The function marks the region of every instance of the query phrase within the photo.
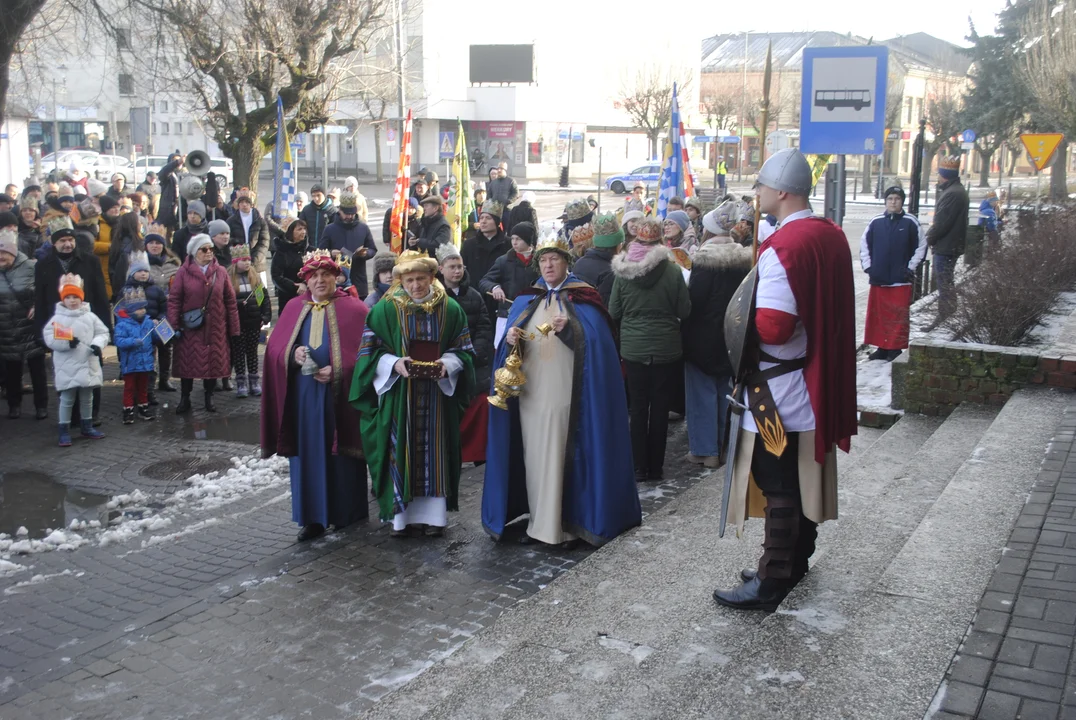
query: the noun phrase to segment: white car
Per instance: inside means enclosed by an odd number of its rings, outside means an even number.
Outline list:
[[[92,171],[95,177],[102,182],[109,183],[115,174],[122,174],[128,185],[136,185],[136,174],[134,165],[130,160],[121,156],[111,155],[100,155],[91,166]]]
[[[60,150],[58,154],[58,166],[61,173],[66,173],[71,162],[74,161],[85,167],[91,166],[99,156],[99,153],[91,150]],[[57,165],[57,153],[53,152],[42,157],[41,164],[42,170],[47,173],[53,170]]]
[[[142,182],[149,171],[159,173],[161,169],[168,161],[168,156],[154,156],[144,156],[137,158],[134,164],[134,172],[138,183]],[[211,158],[212,171],[221,179],[220,183],[222,188],[232,185],[234,180],[233,160],[226,158]]]
[[[234,184],[234,165],[232,160],[228,158],[211,158],[211,166],[214,172],[220,178],[224,178],[220,182],[221,187],[227,187]]]

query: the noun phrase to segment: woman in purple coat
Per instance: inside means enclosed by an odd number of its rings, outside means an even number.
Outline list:
[[[181,400],[177,408],[177,415],[191,411],[190,397],[194,379],[202,379],[205,393],[205,409],[210,412],[217,412],[212,400],[217,378],[229,376],[231,371],[230,356],[230,338],[240,336],[240,330],[235,293],[226,271],[216,262],[212,241],[208,235],[200,234],[192,238],[187,247],[187,257],[179,271],[174,276],[169,294],[167,317],[176,334],[173,362],[173,376],[181,380]],[[192,311],[201,311],[201,323],[191,320]]]

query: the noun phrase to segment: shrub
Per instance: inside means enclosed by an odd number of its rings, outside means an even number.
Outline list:
[[[980,267],[970,271],[957,289],[959,300],[957,309],[944,323],[956,340],[1004,346],[1019,346],[1043,320],[1057,301],[1059,293],[1076,288],[1076,229],[1072,226],[1076,215],[1076,205],[1069,204],[1018,226],[1005,234],[1001,249],[985,257]]]

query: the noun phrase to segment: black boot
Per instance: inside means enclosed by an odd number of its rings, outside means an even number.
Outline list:
[[[151,406],[158,406],[159,404],[154,390],[151,388],[147,390],[147,404]]]
[[[300,542],[308,541],[323,535],[325,531],[325,527],[319,524],[313,523],[302,527],[296,539]]]
[[[760,580],[757,576],[737,587],[729,590],[715,590],[713,596],[716,602],[722,605],[738,609],[758,609],[774,612],[788,593],[788,584],[780,581]]]
[[[213,413],[217,412],[217,408],[215,406],[213,402],[213,391],[206,388],[205,393],[205,401],[204,406],[206,411]]]
[[[868,360],[887,360],[890,351],[881,348],[877,348],[876,350],[868,355]]]
[[[190,393],[184,393],[181,395],[181,399],[176,408],[176,414],[185,414],[190,412],[192,408],[190,397]]]
[[[125,425],[129,425],[134,423],[134,418],[135,412],[134,408],[129,408],[125,407],[122,411],[122,423]]]
[[[146,421],[153,421],[156,419],[156,415],[150,410],[148,405],[137,405],[137,414],[140,419]]]
[[[161,392],[176,392],[176,388],[169,382],[167,373],[162,373],[160,381],[157,390]]]
[[[224,391],[230,391],[233,389],[230,376],[222,379],[221,389]]]

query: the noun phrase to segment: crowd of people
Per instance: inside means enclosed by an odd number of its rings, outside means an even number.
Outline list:
[[[48,418],[46,353],[51,351],[59,408],[58,445],[71,446],[71,428],[98,440],[104,347],[115,344],[124,385],[122,423],[153,420],[158,392],[180,392],[177,414],[191,413],[195,379],[202,382],[204,410],[214,413],[217,388],[261,399],[261,450],[290,460],[293,515],[304,541],[367,516],[367,480],[393,536],[443,535],[457,503],[462,464],[485,465],[482,523],[491,537],[562,547],[605,543],[641,521],[637,484],[663,481],[670,414],[686,419],[690,464],[734,470],[732,524],[749,515],[747,486],[755,482],[766,499],[764,557],[736,590],[715,592],[716,601],[735,607],[771,607],[805,574],[816,524],[835,515],[833,450],[855,433],[855,383],[850,254],[843,231],[809,212],[810,167],[795,150],[778,152],[763,166],[754,198],[725,195],[707,212],[696,197],[670,199],[664,218],[657,218],[639,185],[615,213],[599,214],[593,197],[569,200],[555,230],[540,226],[532,193],[521,193],[502,163],[475,189],[476,205],[457,248],[445,211],[445,188],[424,168],[412,182],[399,254],[391,251],[389,212],[379,247],[368,225],[368,206],[353,177],[339,191],[314,184],[294,215],[258,211],[253,190],[237,187],[227,199],[211,174],[197,199],[180,193],[185,157],[178,153],[129,194],[120,175],[107,187],[73,164],[62,183],[11,189],[0,200],[0,345],[10,419],[21,417],[23,367],[29,368],[37,419]],[[872,282],[866,340],[879,348],[872,358],[888,360],[906,346],[910,283],[930,237],[903,209],[903,190],[886,192],[886,212],[870,223],[861,240],[860,263]],[[956,229],[937,229],[936,257],[957,247]],[[729,431],[732,417],[742,417],[742,431]]]

